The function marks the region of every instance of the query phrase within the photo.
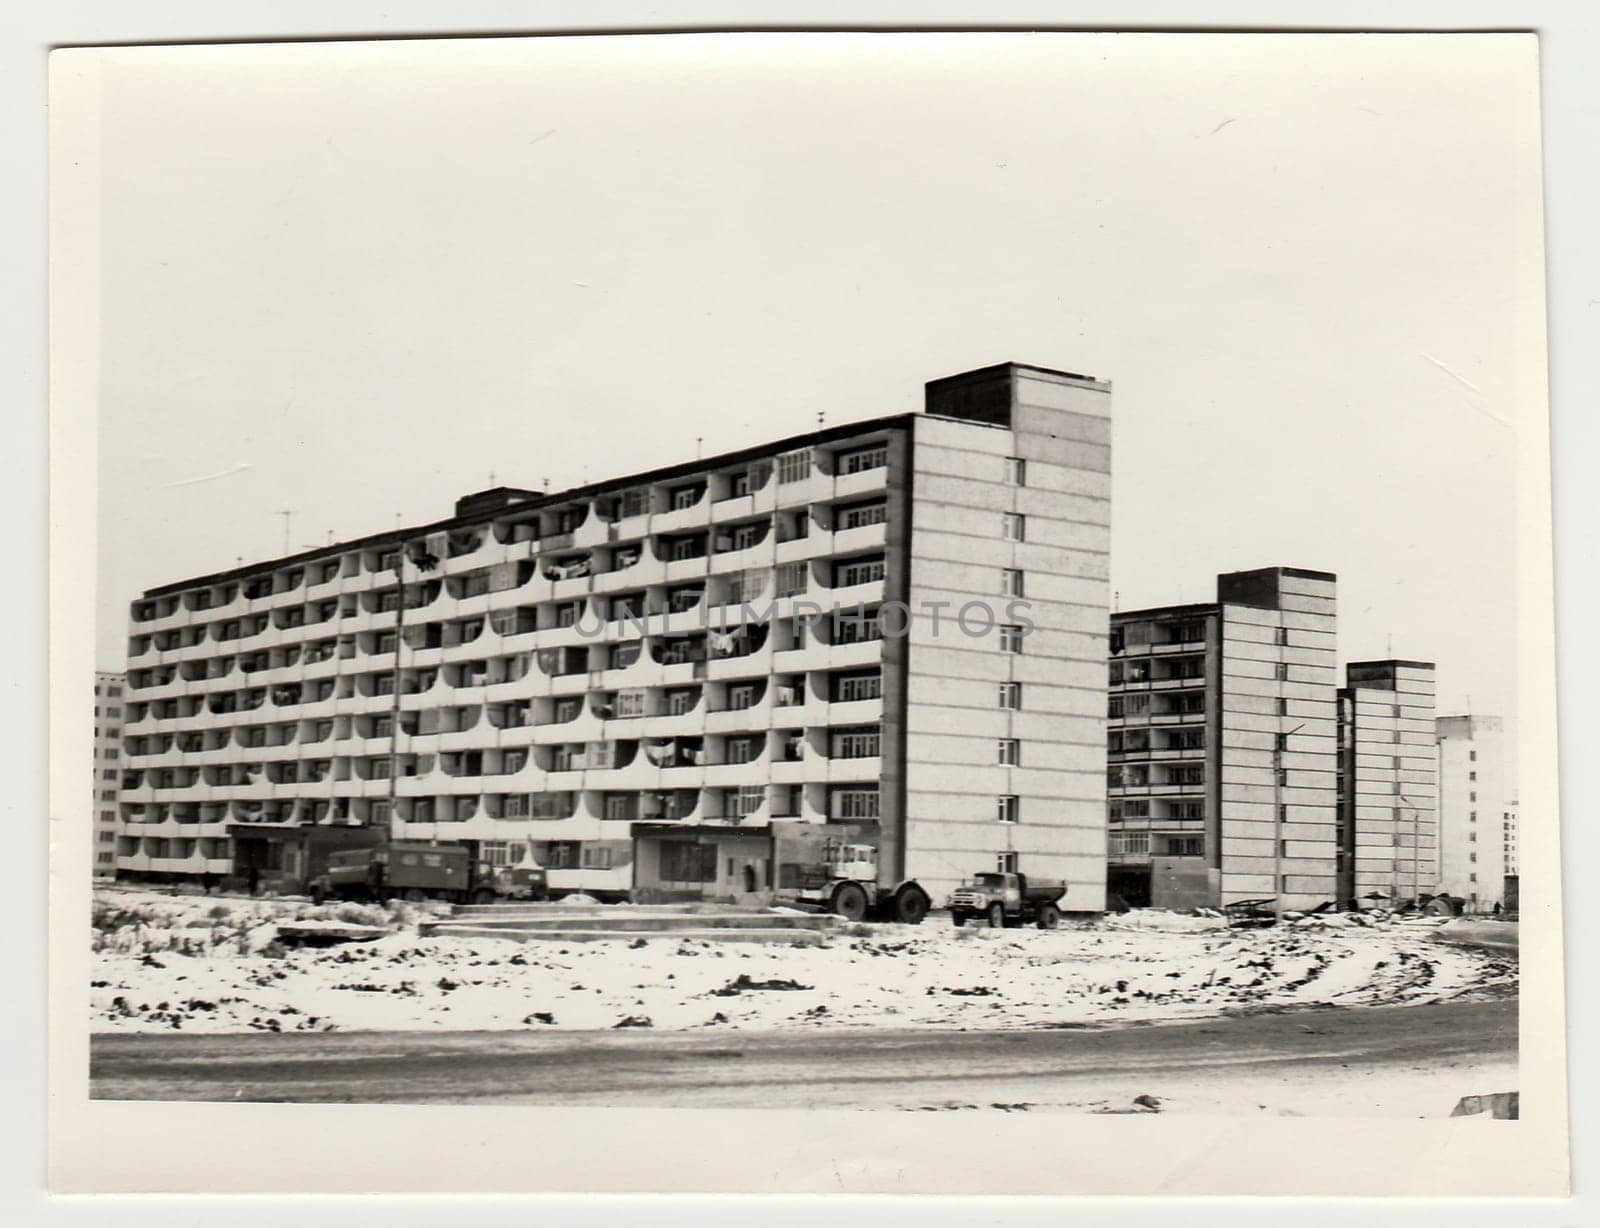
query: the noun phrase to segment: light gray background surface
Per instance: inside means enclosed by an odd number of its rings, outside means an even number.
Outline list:
[[[1593,651],[1573,633],[1583,612],[1593,610],[1592,574],[1594,515],[1591,495],[1593,445],[1594,323],[1600,305],[1591,220],[1598,212],[1591,150],[1599,110],[1593,78],[1595,24],[1581,5],[1433,4],[1194,6],[1120,5],[960,6],[870,6],[814,6],[803,15],[807,23],[897,24],[1116,27],[1204,22],[1209,26],[1362,24],[1363,16],[1384,27],[1543,28],[1551,352],[1560,643],[1564,684],[1563,739],[1568,780],[1583,762],[1594,718],[1577,699],[1577,680],[1595,677]],[[27,4],[6,14],[11,24],[8,120],[21,166],[1,206],[26,249],[5,291],[20,361],[9,365],[13,427],[6,486],[25,574],[43,575],[43,220],[42,49],[50,43],[370,33],[438,33],[568,27],[596,30],[602,14],[576,6],[452,5],[447,14],[437,5],[349,3],[331,17],[321,5],[141,5],[85,4],[68,13]],[[8,1187],[28,1206],[40,1172],[42,1069],[23,1042],[9,1047],[15,1071]],[[18,764],[43,762],[43,657],[24,652],[6,699]],[[21,865],[42,864],[43,792],[24,771],[8,800]],[[1059,1219],[1063,1208],[905,1207],[906,1219],[965,1223]],[[1585,799],[1568,788],[1564,834],[1570,901],[1581,903],[1578,869],[1590,862],[1591,840],[1579,819]],[[40,585],[16,585],[9,615],[18,644],[41,643],[45,625]],[[754,24],[755,6],[681,6],[667,28]],[[1572,1035],[1594,1014],[1580,992],[1587,950],[1581,927],[1568,930]],[[693,1206],[685,1199],[649,1214],[658,1223],[744,1219],[750,1208]],[[586,1201],[561,1212],[568,1221],[638,1222],[641,1206]],[[661,26],[662,14],[650,6],[610,5],[602,12],[606,28]],[[9,960],[15,985],[40,984],[39,945],[16,942]],[[1409,1220],[1473,1223],[1489,1210],[1458,1207],[1406,1212]],[[165,1200],[144,1199],[119,1205],[117,1216],[171,1223]],[[1591,1068],[1581,1043],[1572,1050],[1575,1116],[1587,1106],[1582,1080]],[[1515,1213],[1524,1222],[1576,1222],[1577,1208],[1544,1207]],[[774,1222],[810,1222],[817,1211],[798,1205],[759,1211]],[[404,1213],[370,1204],[354,1213],[431,1219],[426,1203],[412,1203]],[[1230,1206],[1232,1222],[1280,1221],[1281,1211]],[[283,1210],[236,1201],[227,1212],[242,1219],[283,1215]],[[1159,1222],[1164,1211],[1121,1205],[1117,1213],[1126,1222]],[[298,1217],[332,1221],[333,1199],[297,1206]],[[52,1218],[106,1214],[80,1201],[54,1205]],[[448,1211],[453,1222],[496,1213],[483,1203]],[[17,914],[37,919],[43,911],[24,888],[17,902]],[[1581,1118],[1574,1134],[1574,1160],[1580,1162],[1585,1135]],[[1323,1222],[1318,1210],[1298,1208],[1298,1222]],[[42,1014],[35,1009],[29,1021],[34,1038],[42,1036]]]

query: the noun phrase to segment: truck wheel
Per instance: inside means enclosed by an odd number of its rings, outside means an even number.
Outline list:
[[[1037,925],[1040,930],[1052,930],[1058,927],[1060,919],[1060,910],[1054,903],[1047,903],[1040,906],[1037,916]]]
[[[895,916],[899,922],[912,925],[920,924],[925,918],[931,906],[931,902],[925,892],[917,885],[911,884],[902,888],[895,898]]]
[[[960,911],[952,910],[951,915],[952,924],[958,928],[963,927],[966,919],[966,914]]]
[[[469,902],[474,905],[485,905],[493,903],[497,897],[493,889],[481,886],[470,893]]]
[[[990,928],[999,929],[1004,927],[1005,923],[1004,906],[996,901],[989,906],[987,912],[987,920]]]
[[[324,903],[327,897],[327,893],[321,884],[313,884],[309,891],[309,895],[312,903],[319,906]]]
[[[832,911],[847,920],[858,923],[865,917],[868,907],[868,900],[865,890],[858,884],[848,881],[836,888],[832,898]]]

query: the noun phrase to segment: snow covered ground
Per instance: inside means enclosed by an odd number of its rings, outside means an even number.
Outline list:
[[[432,906],[313,905],[290,901],[223,899],[107,889],[97,893],[91,1003],[95,1031],[251,1031],[555,1029],[748,1029],[904,1027],[966,1029],[1063,1027],[1204,1017],[1243,1011],[1324,1004],[1384,1005],[1516,992],[1515,957],[1433,942],[1430,922],[1358,924],[1314,918],[1265,930],[1229,931],[1218,918],[1142,912],[1046,931],[951,927],[937,916],[922,926],[849,927],[820,946],[710,943],[668,936],[580,943],[416,937],[414,922]],[[395,931],[376,941],[325,948],[285,948],[275,941],[277,922],[318,920],[384,925]]]

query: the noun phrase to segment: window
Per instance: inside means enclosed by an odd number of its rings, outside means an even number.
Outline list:
[[[752,484],[749,469],[731,476],[729,483],[729,498],[734,498],[749,495],[752,489]]]
[[[1289,668],[1287,663],[1280,662],[1275,665],[1275,676],[1278,681],[1287,681],[1289,676],[1288,670]]]
[[[1288,744],[1287,742],[1288,734],[1284,732],[1279,732],[1275,734],[1275,750],[1280,753],[1286,751]]]
[[[1477,863],[1477,852],[1473,851],[1469,853],[1469,863]]]
[[[724,790],[724,817],[733,817],[742,818],[754,813],[762,808],[766,801],[766,790],[764,785],[744,785],[734,789]]]
[[[836,529],[844,530],[886,523],[886,503],[883,499],[839,506],[836,510]]]
[[[808,577],[809,565],[803,562],[779,564],[775,570],[775,593],[778,598],[796,595],[805,592],[808,586]]]
[[[1477,795],[1475,791],[1469,793],[1469,801],[1476,802],[1477,798]]]
[[[1020,625],[1007,624],[1000,627],[1000,643],[1001,651],[1014,654],[1021,654],[1024,636],[1024,628]]]
[[[568,869],[578,867],[580,844],[575,841],[552,841],[545,844],[541,850],[543,855],[540,859],[547,869]]]
[[[613,865],[613,849],[609,847],[596,845],[584,844],[581,849],[581,863],[583,868],[596,869],[610,869]]]
[[[778,475],[780,484],[786,484],[804,480],[810,476],[812,465],[811,449],[807,448],[783,454],[778,459]]]
[[[1280,626],[1275,628],[1275,641],[1278,646],[1287,646],[1289,642],[1288,637],[1288,628]]]
[[[1475,830],[1469,832],[1469,843],[1477,843],[1477,834]]]
[[[659,851],[659,876],[663,881],[697,883],[716,881],[717,850],[713,844],[703,846],[683,841],[672,841],[661,844]]]
[[[1280,804],[1278,807],[1278,822],[1283,823],[1288,822],[1289,816],[1289,808],[1287,804]]]
[[[883,580],[885,573],[885,560],[880,556],[856,559],[836,564],[834,570],[834,587],[847,587]]]
[[[638,794],[609,794],[605,796],[603,818],[610,820],[635,820],[638,816]]]
[[[636,717],[644,714],[645,692],[641,689],[630,689],[617,692],[615,697],[614,712],[616,717]]]
[[[1287,787],[1288,783],[1288,770],[1281,767],[1277,769],[1276,776],[1277,784],[1281,787]]]
[[[102,769],[102,779],[109,780],[115,779],[117,774],[116,769]]]
[[[725,762],[732,764],[749,763],[760,757],[764,747],[760,738],[752,736],[729,738],[726,743]]]
[[[1469,771],[1468,775],[1469,781],[1477,781],[1477,775],[1476,771]]]
[[[1020,766],[1020,743],[1018,739],[999,739],[997,746],[997,761],[1000,765],[1013,766]]]
[[[673,540],[670,549],[672,562],[702,557],[705,553],[705,542],[703,536],[696,535]]]
[[[1024,594],[1024,574],[1021,570],[1011,569],[1002,569],[1001,576],[1000,593],[1004,596],[1016,598],[1022,598]]]
[[[752,707],[759,701],[762,688],[755,684],[743,683],[729,686],[727,692],[727,702],[726,706],[728,710],[744,710]]]
[[[1005,540],[1020,542],[1026,540],[1025,533],[1025,516],[1017,513],[1004,513],[1002,517],[1002,535]]]
[[[1183,837],[1167,837],[1167,855],[1172,856],[1200,856],[1203,852],[1203,838],[1196,836],[1187,836]]]
[[[876,725],[832,731],[831,757],[843,759],[878,757],[880,753],[880,730]]]
[[[502,757],[502,771],[507,774],[519,772],[524,768],[527,762],[528,753],[526,749],[504,750]]]
[[[999,683],[998,692],[998,707],[1007,710],[1022,710],[1022,684],[1017,682]]]
[[[865,673],[834,675],[834,687],[832,699],[836,702],[851,702],[861,700],[876,699],[881,697],[881,674],[876,671]]]
[[[852,819],[874,819],[880,817],[879,806],[879,792],[877,788],[852,787],[832,790],[831,797],[830,816],[835,818]]]
[[[116,833],[113,831],[102,831],[98,833],[98,842],[104,844],[114,843],[116,839]],[[107,817],[104,813],[101,818]]]
[[[997,854],[997,873],[1019,873],[1019,855],[1015,852],[1006,852]]]
[[[668,693],[666,697],[668,715],[682,715],[692,710],[698,701],[698,692],[691,690],[676,690]]]
[[[1277,701],[1277,705],[1278,715],[1283,716],[1288,714],[1288,700],[1280,696]]]
[[[1014,824],[1018,822],[1019,804],[1019,797],[1015,795],[1001,795],[996,800],[996,817],[999,822]]]
[[[881,639],[881,628],[876,610],[867,613],[853,614],[836,609],[834,613],[834,643],[841,645],[871,641]]]
[[[1026,486],[1026,460],[1016,457],[1006,457],[1005,462],[1005,482],[1010,485],[1017,486]]]
[[[850,475],[886,466],[887,461],[887,446],[881,444],[866,448],[839,453],[837,472],[841,475]]]

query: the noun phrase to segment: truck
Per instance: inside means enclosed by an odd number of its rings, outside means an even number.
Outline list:
[[[824,846],[821,862],[800,864],[795,884],[779,893],[782,899],[801,905],[829,911],[853,922],[871,918],[920,925],[932,905],[929,895],[915,880],[880,881],[877,846],[871,844],[828,841]]]
[[[1022,925],[1033,922],[1041,929],[1055,929],[1060,922],[1061,911],[1058,903],[1065,895],[1068,887],[1060,881],[1030,880],[1025,875],[1017,872],[987,872],[976,874],[951,894],[948,904],[953,924],[959,928],[970,918],[983,918],[991,928]]]
[[[481,858],[473,844],[462,842],[393,841],[368,847],[339,850],[328,854],[327,868],[307,885],[312,899],[319,904],[328,898],[375,901],[397,897],[417,901],[434,898],[459,903],[485,904],[501,899],[545,900],[548,895],[546,871],[526,854],[512,864],[496,865]]]

